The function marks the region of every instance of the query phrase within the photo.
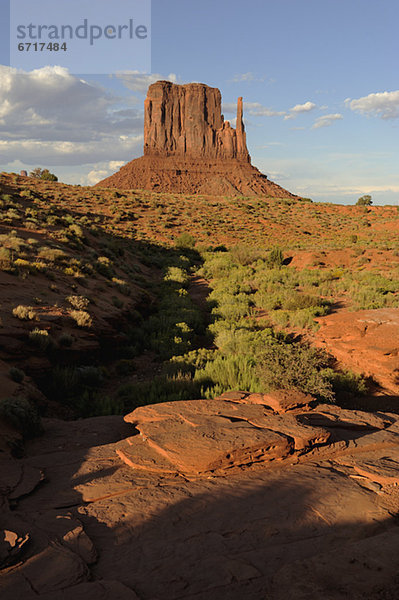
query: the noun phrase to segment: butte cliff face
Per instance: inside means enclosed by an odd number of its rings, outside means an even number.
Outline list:
[[[243,97],[238,98],[236,128],[231,127],[229,121],[225,121],[221,111],[221,94],[219,90],[200,83],[180,85],[165,81],[158,81],[150,86],[144,104],[144,156],[127,164],[117,173],[100,182],[97,186],[124,189],[147,189],[165,192],[197,193],[217,195],[261,195],[279,197],[294,197],[291,193],[270,181],[252,165],[246,142],[246,137],[243,119]]]
[[[196,159],[200,158],[215,159],[235,159],[245,162],[250,162],[250,157],[246,145],[246,139],[243,121],[243,111],[242,98],[238,98],[237,113],[237,129],[233,129],[221,113],[221,95],[219,90],[199,83],[194,83],[182,86],[163,81],[160,81],[150,86],[145,102],[144,141],[144,154],[152,156],[177,156]]]

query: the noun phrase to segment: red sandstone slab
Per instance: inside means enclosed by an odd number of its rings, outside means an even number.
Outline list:
[[[177,469],[175,465],[154,449],[144,440],[142,436],[137,435],[126,439],[116,445],[116,452],[123,462],[133,469],[142,470],[160,474],[169,474],[176,473]]]
[[[265,462],[285,458],[293,451],[293,441],[283,435],[267,429],[259,429],[244,421],[232,422],[228,419],[214,416],[203,418],[202,422],[194,426],[179,418],[167,420],[161,423],[141,423],[138,427],[144,439],[159,454],[168,460],[180,470],[189,473],[200,473],[258,462]]]

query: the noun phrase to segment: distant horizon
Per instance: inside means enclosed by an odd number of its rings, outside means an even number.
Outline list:
[[[319,202],[352,205],[364,194],[372,195],[373,205],[399,205],[398,143],[399,91],[394,67],[399,43],[396,34],[399,6],[394,0],[382,0],[378,5],[370,0],[349,0],[345,3],[332,0],[283,0],[279,2],[250,0],[244,13],[239,0],[216,3],[206,0],[199,4],[182,0],[152,0],[152,74],[133,72],[113,75],[79,75],[57,65],[22,72],[0,64],[0,170],[11,172],[30,171],[36,167],[47,168],[67,184],[92,185],[117,171],[123,165],[143,154],[143,102],[148,86],[158,80],[169,80],[175,83],[201,82],[221,90],[224,118],[234,123],[234,105],[240,95],[244,97],[244,119],[252,164],[273,181],[294,194]],[[0,61],[5,52],[0,43]]]

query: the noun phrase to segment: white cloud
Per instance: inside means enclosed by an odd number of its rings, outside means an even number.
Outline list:
[[[353,111],[370,116],[377,116],[386,119],[393,119],[399,117],[399,90],[387,92],[372,93],[366,96],[356,99],[346,99],[345,104]]]
[[[257,102],[244,102],[244,112],[249,115],[256,116],[264,116],[269,117],[280,116],[284,117],[284,120],[289,120],[293,119],[300,114],[309,112],[315,109],[317,105],[310,101],[304,102],[306,103],[296,105],[287,111],[278,111]],[[223,110],[227,113],[236,113],[236,103],[223,103]]]
[[[124,161],[110,161],[107,163],[103,162],[99,163],[85,176],[81,177],[81,185],[94,185],[100,181],[111,175],[120,169],[125,163]]]
[[[62,165],[75,165],[83,163],[95,163],[103,159],[128,160],[134,157],[133,152],[137,153],[142,139],[143,118],[142,111],[135,108],[121,107],[121,99],[98,85],[89,83],[70,74],[67,69],[58,66],[41,68],[29,72],[0,65],[0,161],[4,166],[16,159],[22,160],[27,164]]]
[[[131,71],[129,72],[116,73],[116,77],[121,80],[126,87],[131,90],[146,95],[148,87],[153,83],[160,80],[165,80],[170,81],[177,84],[178,80],[177,74],[171,73],[166,77],[160,74],[143,74],[138,71]]]
[[[22,140],[10,141],[0,140],[0,164],[7,165],[16,159],[27,165],[46,166],[52,166],[92,164],[102,160],[108,160],[111,156],[120,160],[110,161],[118,164],[123,163],[139,155],[143,144],[143,135],[131,136],[122,140],[114,138],[110,149],[110,140],[105,143],[98,141],[83,142]]]
[[[336,114],[329,114],[318,117],[312,126],[312,129],[314,129],[331,126],[335,121],[344,119],[342,115],[338,113],[334,113]]]
[[[296,105],[290,109],[289,109],[291,113],[299,114],[300,113],[308,112],[316,108],[316,104],[310,101],[304,102],[306,103]]]
[[[293,107],[289,109],[289,113],[284,116],[284,120],[290,120],[296,118],[299,114],[306,113],[307,113],[315,109],[317,106],[316,104],[310,101],[308,101],[302,104],[298,104]]]
[[[276,111],[259,103],[255,102],[247,102],[249,103],[244,103],[244,107],[247,113],[254,116],[281,116],[285,115],[285,111]]]
[[[119,170],[125,163],[125,161],[110,161],[109,164],[109,168],[114,171],[117,170]]]
[[[94,169],[89,172],[86,177],[84,181],[84,185],[94,185],[100,181],[106,178],[110,174],[109,170],[101,169],[96,170]]]

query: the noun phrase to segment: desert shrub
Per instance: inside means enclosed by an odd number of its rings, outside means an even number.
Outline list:
[[[27,246],[27,245],[24,239],[17,236],[14,230],[8,234],[0,234],[0,242],[4,248],[12,251],[19,252]]]
[[[83,296],[75,295],[70,295],[66,297],[66,299],[72,307],[78,310],[86,310],[90,303],[89,299]]]
[[[38,272],[43,272],[43,273],[47,272],[47,264],[41,261],[32,261],[34,262],[30,263],[30,268],[33,273]]]
[[[323,352],[306,345],[295,343],[277,343],[265,347],[258,355],[258,376],[264,392],[275,389],[294,389],[311,394],[325,401],[334,401],[334,395],[328,369],[328,356]]]
[[[80,385],[88,387],[96,387],[100,386],[103,382],[104,378],[104,374],[103,370],[99,367],[90,365],[86,366],[77,367],[77,372],[79,380]]]
[[[323,305],[325,306],[317,306],[304,309],[293,312],[288,313],[288,321],[289,325],[293,327],[297,327],[303,329],[307,328],[312,329],[319,329],[319,324],[315,320],[315,318],[328,314],[329,310],[329,306]]]
[[[278,247],[276,247],[271,250],[270,251],[267,260],[268,265],[273,268],[277,268],[283,265],[284,261],[284,256],[282,250]]]
[[[34,307],[22,305],[19,305],[13,309],[12,314],[17,318],[21,320],[38,320],[37,314],[33,308]]]
[[[190,249],[194,248],[194,247],[196,243],[196,239],[190,234],[186,232],[184,232],[180,235],[179,235],[175,241],[175,244],[176,248],[182,248],[182,249],[186,248]]]
[[[293,295],[290,295],[287,299],[282,302],[282,308],[290,311],[311,308],[323,305],[323,300],[318,297],[305,294],[299,294],[297,293]]]
[[[0,270],[6,271],[9,272],[13,270],[13,265],[10,252],[7,248],[1,247],[0,250]]]
[[[111,262],[109,258],[104,256],[99,256],[96,261],[94,266],[98,273],[109,279],[111,279],[114,275],[114,273]]]
[[[11,398],[0,399],[0,418],[2,418],[23,435],[24,438],[30,438],[39,435],[43,433],[43,428],[40,416],[37,410],[27,399],[20,397],[11,397]]]
[[[218,354],[213,361],[208,361],[202,369],[197,369],[194,376],[194,381],[198,381],[201,385],[201,397],[212,398],[230,389],[258,392],[262,391],[256,370],[256,364],[254,360],[246,356],[240,355],[232,355],[226,356]]]
[[[250,329],[232,327],[228,328],[219,329],[215,336],[215,345],[226,355],[243,355],[251,357],[255,357],[259,349],[266,345],[271,344],[281,337],[270,328],[260,329]]]
[[[214,360],[218,351],[214,349],[200,348],[198,349],[192,350],[182,355],[172,356],[165,367],[167,374],[187,373],[188,372],[194,375],[196,369],[203,369],[208,362]]]
[[[48,261],[51,262],[55,262],[62,259],[66,258],[66,253],[61,249],[55,248],[43,247],[39,249],[38,257],[39,259],[43,259]]]
[[[89,365],[90,366],[69,367],[56,366],[46,380],[44,387],[47,396],[52,399],[71,409],[75,415],[80,417],[95,416],[98,414],[105,414],[105,407],[107,403],[102,395],[99,391],[100,386],[104,384],[104,370],[98,367]]]
[[[117,397],[123,401],[125,411],[131,410],[138,406],[163,402],[178,401],[199,398],[201,393],[201,383],[194,381],[190,373],[181,373],[179,372],[172,375],[160,375],[154,378],[150,381],[136,383],[126,384],[119,387],[117,393]]]
[[[34,168],[30,173],[30,177],[48,181],[57,182],[58,180],[57,176],[52,173],[47,169],[38,168]]]
[[[327,374],[332,385],[333,391],[337,396],[344,392],[356,396],[363,395],[367,393],[368,388],[365,380],[363,376],[356,374],[349,370],[346,370],[342,372],[337,372],[330,369]]]
[[[9,375],[12,380],[17,383],[22,383],[23,379],[24,381],[25,374],[22,370],[15,367],[11,367],[9,371]]]
[[[13,208],[10,208],[6,213],[6,217],[11,220],[16,219],[20,219],[21,217],[21,216],[18,212],[18,211]]]
[[[80,415],[86,418],[91,417],[113,415],[121,415],[125,412],[124,403],[122,399],[118,397],[113,397],[107,396],[99,392],[93,395],[86,390],[79,399],[77,406]]]
[[[63,347],[71,347],[71,346],[73,342],[73,338],[71,335],[64,333],[60,335],[58,339],[58,344]]]
[[[30,342],[34,344],[38,348],[43,351],[49,350],[55,346],[54,340],[52,338],[49,334],[47,330],[43,329],[35,328],[29,334],[29,338]]]
[[[118,375],[123,376],[127,376],[132,374],[135,370],[135,365],[133,361],[129,359],[120,359],[115,365],[115,369]]]
[[[211,293],[209,297],[211,301],[216,295],[219,301],[216,307],[212,309],[212,313],[225,320],[229,320],[236,321],[240,318],[248,315],[250,306],[252,305],[251,299],[248,295],[240,293],[240,294],[233,295],[226,291],[224,297],[220,294],[215,294]]]
[[[118,297],[117,296],[113,296],[112,298],[112,302],[115,307],[119,309],[123,308],[124,304],[122,300]]]
[[[372,205],[372,199],[371,195],[363,195],[357,200],[356,205],[359,206],[368,206]]]
[[[61,223],[61,218],[56,215],[51,214],[46,217],[46,221],[47,225],[54,226]]]
[[[83,310],[71,310],[69,314],[76,322],[79,327],[86,328],[90,328],[92,325],[92,319],[89,313]]]
[[[234,262],[244,266],[249,265],[256,261],[261,257],[263,253],[257,248],[253,246],[243,245],[240,244],[235,246],[230,250],[230,254]]]
[[[31,190],[27,189],[25,189],[20,192],[20,197],[30,199],[34,199],[35,197]]]
[[[179,267],[175,266],[169,266],[164,277],[164,281],[168,281],[176,283],[183,285],[187,284],[189,278],[187,272],[183,269]]]
[[[34,272],[37,270],[36,269],[32,267],[31,263],[28,260],[20,258],[18,258],[14,261],[14,265],[17,269],[19,274],[20,273]]]
[[[84,233],[82,228],[78,225],[76,224],[72,224],[68,226],[68,231],[71,235],[76,237],[80,239],[84,237]]]

